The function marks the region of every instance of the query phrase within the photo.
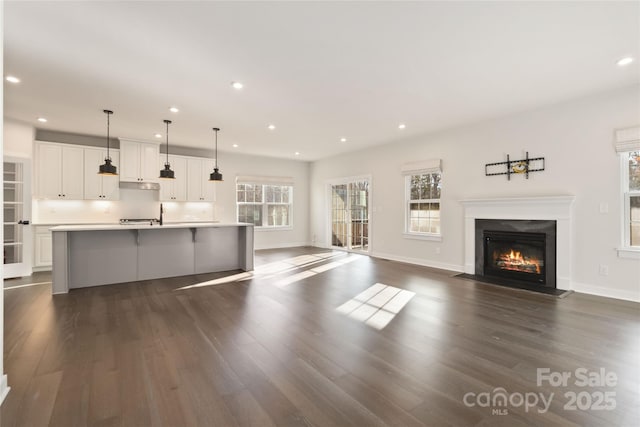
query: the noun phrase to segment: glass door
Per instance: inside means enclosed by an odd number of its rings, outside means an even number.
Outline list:
[[[31,275],[30,255],[31,246],[30,219],[30,202],[28,164],[26,159],[13,159],[5,157],[3,165],[3,222],[3,250],[4,278],[10,278]]]
[[[331,241],[333,247],[346,249],[352,251],[369,252],[369,193],[369,179],[357,179],[331,185]]]

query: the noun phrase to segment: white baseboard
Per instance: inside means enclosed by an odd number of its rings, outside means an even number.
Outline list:
[[[408,257],[404,257],[391,254],[373,251],[370,255],[377,258],[385,259],[411,264],[457,272],[464,272],[464,266],[460,265],[445,263],[434,261]]]
[[[282,243],[273,245],[257,246],[255,248],[256,250],[271,249],[277,249],[288,248],[299,247],[312,246],[311,243],[307,242],[291,242],[289,243]]]
[[[9,392],[10,391],[10,387],[8,386],[8,382],[7,375],[3,375],[0,379],[0,404],[2,403]]]
[[[592,285],[573,281],[572,284],[571,289],[576,292],[611,298],[636,302],[640,302],[640,292],[636,291],[636,292],[624,290],[614,289],[607,287]]]
[[[393,254],[385,253],[376,251],[372,251],[368,254],[372,257],[406,263],[416,265],[434,268],[456,272],[464,272],[464,266],[454,264],[444,263],[416,258],[398,256]],[[316,248],[327,249],[332,249],[321,242],[317,242],[317,243],[310,245]]]
[[[48,266],[32,267],[32,272],[39,272],[48,271],[52,271],[52,266],[50,265]]]

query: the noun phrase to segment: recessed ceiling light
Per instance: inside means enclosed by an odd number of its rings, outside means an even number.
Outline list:
[[[300,152],[296,152],[294,153],[296,156],[300,155]]]
[[[48,120],[47,119],[43,117],[39,117],[38,119],[37,117],[37,121],[44,123],[46,123]]]
[[[398,125],[398,128],[401,129],[405,129],[406,127],[407,126],[403,123],[402,123]]]
[[[19,83],[20,81],[20,79],[14,76],[8,75],[6,78],[7,81],[13,83]]]
[[[243,88],[243,84],[240,82],[232,82],[231,84],[233,88],[239,90]]]
[[[339,140],[342,142],[346,142],[347,140],[347,139],[343,137]]]
[[[268,127],[269,130],[275,130],[276,126],[272,124],[269,124]]]
[[[616,62],[618,66],[625,66],[631,64],[634,60],[634,58],[632,57],[625,57]]]
[[[234,148],[238,148],[238,144],[233,144],[232,147]]]
[[[169,110],[170,112],[175,113],[179,112],[179,109],[176,107],[170,107]]]
[[[158,133],[154,134],[154,137],[157,138],[161,138],[162,136],[162,134]]]

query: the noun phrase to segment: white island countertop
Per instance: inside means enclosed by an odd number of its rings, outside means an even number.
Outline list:
[[[118,230],[145,230],[177,228],[231,227],[248,226],[253,226],[253,224],[245,223],[230,223],[208,222],[189,222],[167,223],[160,225],[154,222],[153,225],[149,224],[128,224],[124,225],[118,224],[90,224],[66,225],[56,226],[49,229],[52,231],[95,231]]]

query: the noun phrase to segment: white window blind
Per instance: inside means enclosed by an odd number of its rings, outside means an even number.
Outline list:
[[[616,131],[615,142],[615,148],[617,152],[625,152],[636,151],[640,150],[640,126],[622,129]]]
[[[401,166],[401,171],[402,175],[414,175],[436,173],[442,172],[441,159],[431,159],[427,160],[406,163]]]
[[[261,184],[274,185],[289,186],[293,186],[294,182],[293,177],[281,176],[259,176],[241,175],[236,176],[236,183],[241,184]]]

